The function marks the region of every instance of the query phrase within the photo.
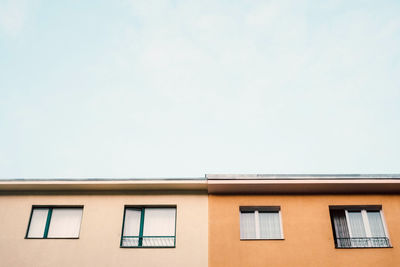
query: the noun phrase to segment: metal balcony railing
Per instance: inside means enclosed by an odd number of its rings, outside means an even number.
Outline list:
[[[175,236],[122,236],[121,245],[121,247],[175,247]]]
[[[339,248],[372,248],[389,247],[391,246],[388,238],[386,237],[361,237],[359,238],[336,238],[336,247]]]

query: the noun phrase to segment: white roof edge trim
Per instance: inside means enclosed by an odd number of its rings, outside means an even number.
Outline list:
[[[363,180],[372,179],[400,179],[400,174],[206,174],[207,180],[319,180],[332,179],[336,180],[359,179]]]

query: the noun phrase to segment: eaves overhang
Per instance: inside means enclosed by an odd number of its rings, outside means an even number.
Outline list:
[[[24,179],[4,180],[0,180],[0,192],[35,191],[72,191],[76,192],[85,191],[154,191],[164,192],[173,191],[202,191],[207,192],[207,181],[204,179],[56,179],[52,180],[48,179]]]
[[[208,183],[208,193],[211,194],[371,194],[375,193],[384,194],[395,194],[400,193],[400,175],[394,174],[369,174],[365,175],[355,174],[341,174],[337,175],[329,174],[315,174],[311,175],[297,174],[246,174],[239,175],[233,174],[211,174],[206,176]]]
[[[375,193],[384,194],[396,194],[400,193],[400,175],[394,174],[370,174],[366,175],[350,174],[331,175],[325,174],[318,175],[266,174],[209,174],[204,178],[198,178],[176,179],[172,178],[162,179],[105,179],[101,178],[97,179],[92,178],[88,179],[16,179],[0,180],[0,194],[28,192],[74,192],[78,193],[89,192],[112,191],[117,192],[121,191],[142,192],[158,192],[162,193],[181,192],[189,193],[192,192],[199,192],[213,194],[371,194]]]

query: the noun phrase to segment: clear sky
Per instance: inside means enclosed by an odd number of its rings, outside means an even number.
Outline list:
[[[0,178],[113,177],[200,177],[207,173],[400,173],[400,1],[147,1],[41,1],[37,0],[15,1],[0,0]]]

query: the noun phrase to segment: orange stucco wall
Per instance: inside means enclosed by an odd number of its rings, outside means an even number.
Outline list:
[[[270,195],[244,195],[240,196],[222,195],[209,195],[209,267],[236,266],[246,267],[269,266],[360,266],[400,266],[400,196],[392,195]],[[329,205],[382,205],[391,243],[394,248],[335,249],[329,212]],[[240,241],[240,221],[239,206],[281,206],[284,240],[266,240]]]

